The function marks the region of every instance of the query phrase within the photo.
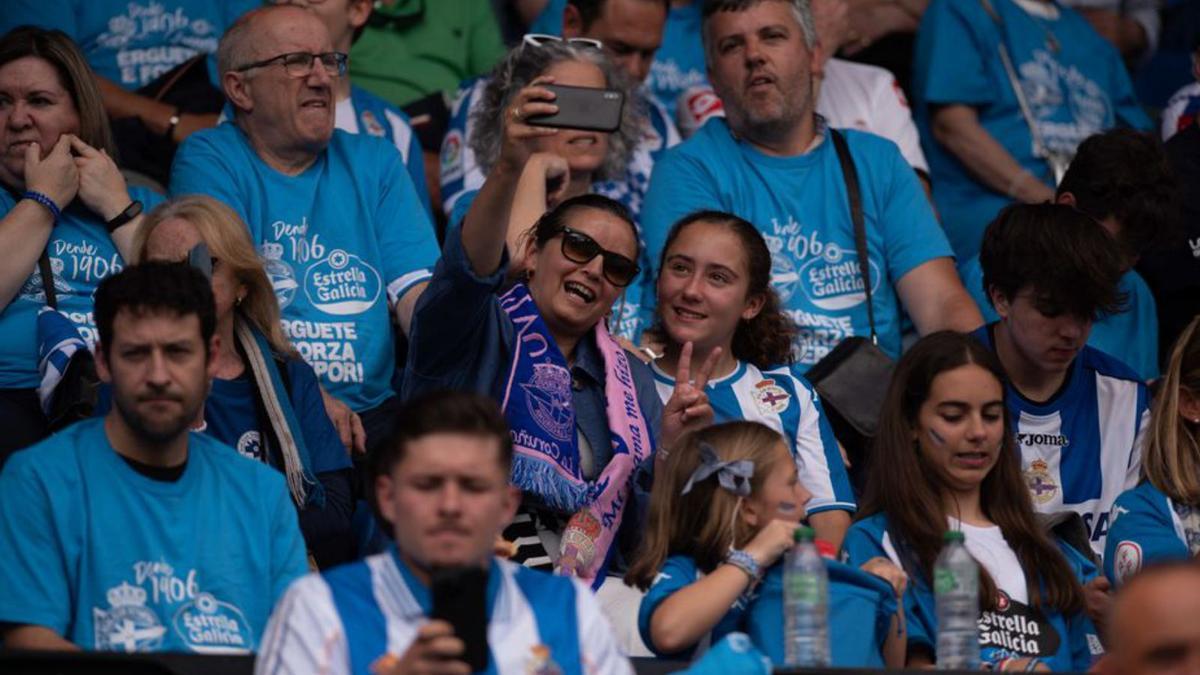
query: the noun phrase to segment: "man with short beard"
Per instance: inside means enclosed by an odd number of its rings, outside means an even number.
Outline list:
[[[96,292],[95,315],[100,339],[96,351],[97,373],[111,388],[113,406],[105,417],[83,421],[11,457],[0,477],[0,603],[0,624],[6,648],[63,650],[237,652],[255,651],[275,599],[308,568],[297,519],[281,474],[204,435],[188,433],[201,411],[216,364],[215,313],[209,280],[186,264],[146,263],[105,279]]]

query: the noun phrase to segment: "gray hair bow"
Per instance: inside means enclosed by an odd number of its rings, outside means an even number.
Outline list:
[[[705,442],[699,442],[701,463],[692,473],[680,494],[685,495],[689,493],[695,483],[701,482],[716,473],[720,487],[740,497],[749,497],[751,493],[751,479],[754,473],[755,466],[753,460],[719,461],[716,451],[711,445]]]

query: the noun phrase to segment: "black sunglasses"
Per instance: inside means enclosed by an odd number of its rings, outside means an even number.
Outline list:
[[[561,249],[564,256],[572,262],[580,264],[588,263],[598,255],[603,257],[603,276],[616,287],[627,287],[641,270],[634,261],[623,255],[604,249],[591,236],[564,226],[561,231],[562,239]]]

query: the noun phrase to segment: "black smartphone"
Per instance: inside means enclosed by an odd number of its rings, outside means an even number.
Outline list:
[[[486,612],[488,571],[478,567],[454,567],[435,570],[432,577],[432,618],[446,621],[452,626],[456,636],[464,642],[465,650],[462,659],[475,673],[487,670],[489,655]]]
[[[555,93],[557,97],[553,102],[560,109],[556,114],[530,116],[527,121],[530,125],[609,132],[616,131],[620,126],[624,101],[624,94],[617,90],[549,84],[541,86]]]

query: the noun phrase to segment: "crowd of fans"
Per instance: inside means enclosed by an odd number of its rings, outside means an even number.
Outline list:
[[[981,656],[989,669],[1130,673],[1200,665],[1192,616],[1200,588],[1200,398],[1200,14],[1182,2],[1080,0],[309,0],[7,0],[0,11],[0,551],[0,641],[12,649],[257,653],[258,673],[630,672],[630,656],[667,658],[700,672],[784,662],[782,559],[800,522],[814,529],[828,571],[833,665],[884,668],[938,664],[933,570],[945,532],[958,529],[981,569]],[[623,102],[616,129],[543,125],[564,86],[615,91]],[[482,614],[464,625],[441,606],[450,588],[476,590]],[[1175,95],[1152,102],[1141,84],[1151,77],[1174,83]],[[1192,69],[1163,66],[1185,42]],[[850,397],[825,393],[839,367]]]

